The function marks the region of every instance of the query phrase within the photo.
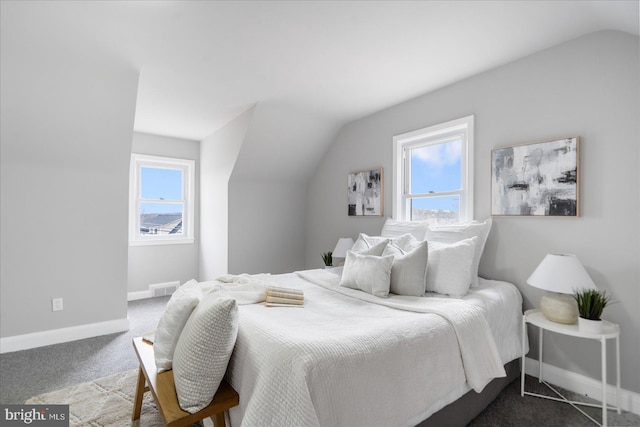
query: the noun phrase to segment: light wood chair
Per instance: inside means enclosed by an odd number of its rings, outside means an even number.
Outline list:
[[[157,374],[152,344],[143,341],[142,337],[133,338],[133,345],[140,363],[132,419],[137,421],[140,417],[143,396],[146,391],[151,391],[159,411],[167,427],[179,427],[186,426],[209,417],[212,419],[215,427],[225,427],[224,411],[239,404],[239,395],[226,381],[222,381],[212,401],[208,406],[196,413],[192,414],[182,410],[179,405],[174,382],[172,370]]]

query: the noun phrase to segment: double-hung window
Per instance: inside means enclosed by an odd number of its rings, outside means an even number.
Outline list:
[[[129,241],[131,245],[142,245],[184,243],[194,243],[194,168],[195,162],[191,160],[132,154],[131,160],[130,183],[130,198]]]
[[[427,221],[440,224],[466,222],[473,220],[473,116],[466,117],[393,137],[394,153],[394,190],[393,215],[395,219],[405,221]]]

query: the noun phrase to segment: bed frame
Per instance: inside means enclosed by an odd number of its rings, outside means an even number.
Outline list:
[[[479,394],[472,390],[457,400],[446,406],[427,419],[421,422],[417,427],[426,427],[457,426],[463,427],[468,424],[477,416],[491,403],[492,403],[505,387],[520,376],[520,360],[517,358],[505,365],[506,377],[498,378],[493,379]]]

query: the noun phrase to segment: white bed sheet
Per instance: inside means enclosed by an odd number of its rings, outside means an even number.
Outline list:
[[[305,308],[269,308],[258,304],[241,306],[239,335],[227,375],[228,380],[240,394],[240,405],[230,411],[231,427],[261,425],[324,425],[337,426],[414,425],[469,391],[459,346],[451,325],[437,314],[404,311],[373,304],[332,291],[303,280],[294,274],[271,276],[278,285],[302,289],[305,293]],[[519,356],[521,347],[519,336],[522,300],[515,286],[507,283],[481,280],[479,287],[472,290],[463,300],[479,308],[490,327],[501,360],[505,363]]]

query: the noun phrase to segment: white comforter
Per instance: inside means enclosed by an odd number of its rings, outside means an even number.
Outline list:
[[[463,393],[469,385],[479,391],[494,377],[504,376],[503,363],[482,311],[475,305],[457,299],[435,298],[397,297],[383,300],[358,291],[338,287],[338,275],[322,270],[304,272],[270,277],[280,285],[304,290],[305,308],[268,308],[261,304],[240,306],[240,326],[235,349],[228,370],[227,378],[240,395],[240,405],[230,410],[231,426],[350,426],[415,425],[447,403]]]

